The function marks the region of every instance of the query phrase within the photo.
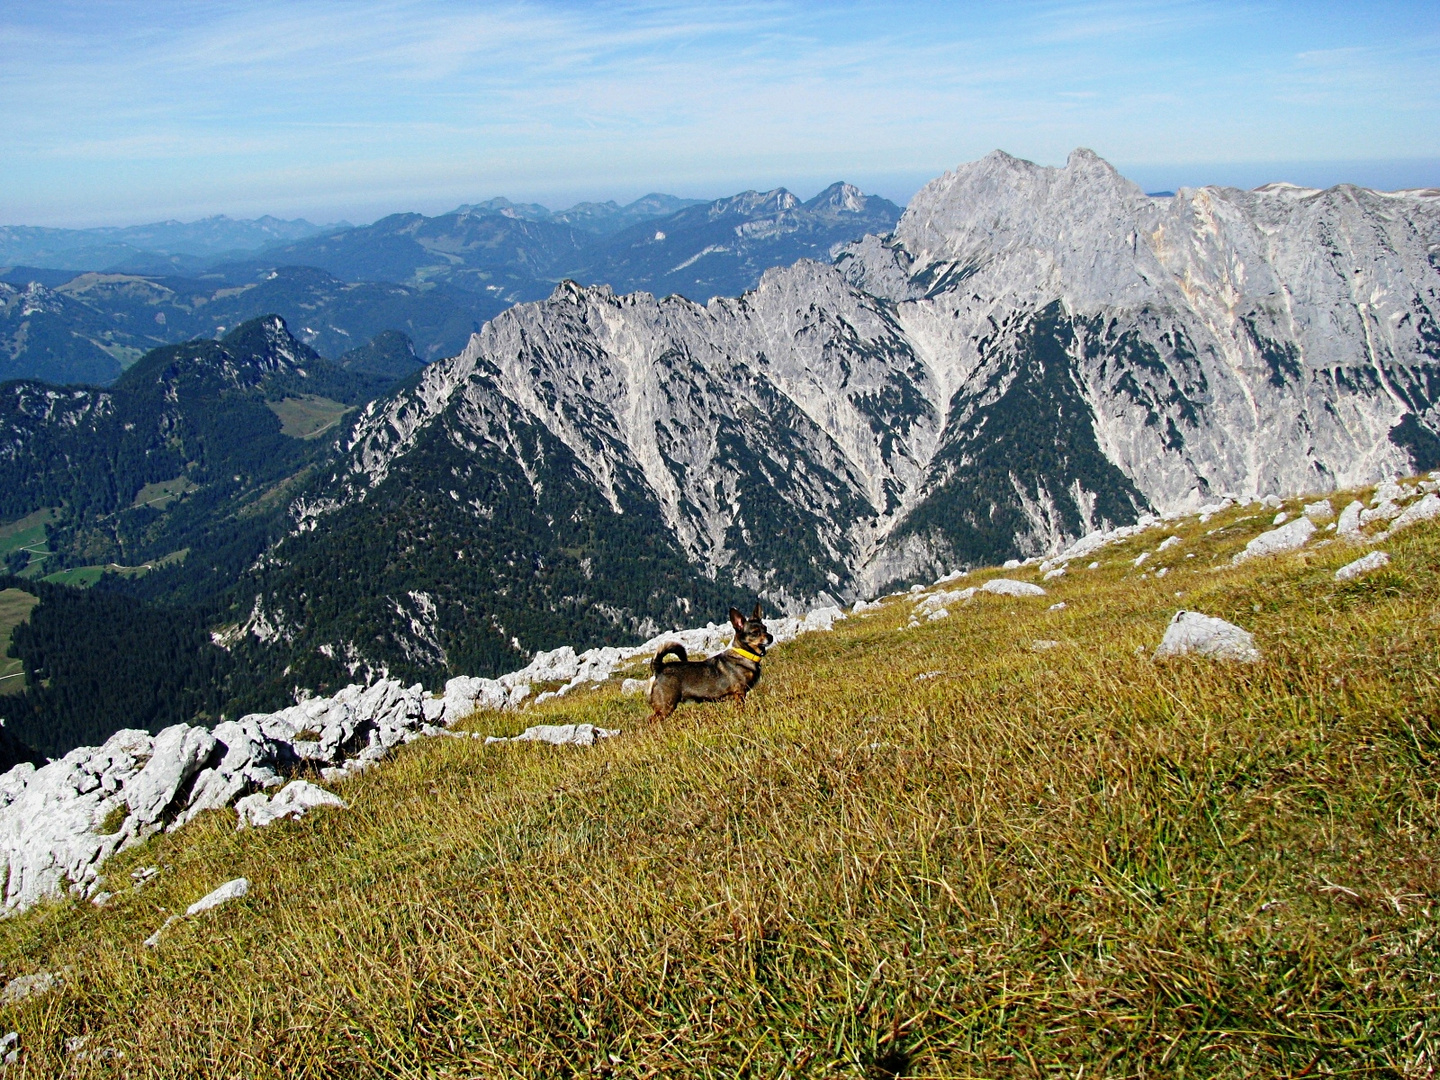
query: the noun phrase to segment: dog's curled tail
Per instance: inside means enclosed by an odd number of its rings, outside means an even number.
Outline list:
[[[672,655],[677,656],[680,661],[688,661],[688,655],[686,649],[678,643],[670,643],[661,648],[652,661],[651,665],[653,673],[658,675],[664,665],[665,657]]]

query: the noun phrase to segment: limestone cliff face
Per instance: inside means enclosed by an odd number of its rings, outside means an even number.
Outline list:
[[[1388,436],[1406,413],[1434,421],[1433,369],[1440,351],[1435,312],[1440,301],[1440,200],[1434,192],[1390,194],[1343,186],[1323,192],[1277,184],[1252,192],[1212,188],[1182,190],[1175,198],[1151,199],[1088,151],[1075,151],[1064,169],[1043,169],[998,153],[945,175],[917,194],[891,239],[857,244],[843,259],[853,282],[898,302],[902,324],[925,358],[962,385],[983,365],[992,325],[1058,300],[1080,333],[1073,359],[1106,454],[1157,504],[1180,504],[1209,490],[1313,490],[1354,483],[1409,464],[1412,451]]]
[[[558,480],[588,486],[614,514],[644,515],[700,574],[733,580],[790,609],[825,595],[843,600],[966,563],[1050,551],[1094,529],[1133,520],[1141,511],[1195,507],[1216,495],[1328,490],[1439,463],[1440,331],[1440,199],[1434,192],[1382,193],[1344,186],[1322,192],[1277,185],[1251,192],[1209,187],[1151,199],[1092,153],[1077,149],[1063,169],[1044,168],[997,153],[940,177],[916,195],[891,236],[867,238],[843,250],[833,265],[807,261],[766,273],[756,291],[706,304],[564,284],[546,301],[516,306],[486,325],[460,356],[432,365],[408,392],[372,405],[352,431],[329,491],[301,508],[301,529],[322,529],[326,514],[363,503],[383,483],[439,484],[411,467],[415,449],[438,438],[468,462],[503,462],[523,475],[533,501]],[[466,487],[461,469],[441,486],[483,532],[496,507]]]

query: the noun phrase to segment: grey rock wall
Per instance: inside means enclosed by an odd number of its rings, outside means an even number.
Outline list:
[[[653,507],[695,565],[729,568],[742,583],[794,611],[819,595],[868,596],[892,581],[980,561],[1051,552],[1091,530],[1134,520],[1141,512],[1197,508],[1224,493],[1323,492],[1426,466],[1440,392],[1440,198],[1341,187],[1322,192],[1279,185],[1251,192],[1209,187],[1151,199],[1091,152],[1077,149],[1063,169],[1044,168],[998,153],[945,174],[915,196],[891,237],[869,237],[843,251],[834,266],[807,261],[767,273],[756,291],[707,304],[563,284],[547,301],[518,306],[485,326],[459,357],[431,366],[413,392],[371,408],[356,428],[331,498],[303,508],[302,528],[405,468],[407,451],[434,424],[472,452],[514,460],[538,479],[543,469],[513,432],[537,422],[575,454],[593,484],[618,508],[626,491]],[[810,543],[778,556],[763,540],[777,531]]]

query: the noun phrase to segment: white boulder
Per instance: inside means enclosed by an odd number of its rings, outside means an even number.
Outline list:
[[[585,723],[577,724],[532,726],[521,734],[509,738],[490,736],[485,739],[486,744],[512,742],[543,742],[555,745],[590,746],[601,740],[617,736],[621,733],[618,729],[606,729]]]
[[[1388,537],[1402,529],[1419,522],[1433,519],[1440,515],[1440,497],[1433,493],[1427,493],[1418,501],[1406,508],[1396,517],[1384,536]]]
[[[164,729],[155,737],[151,759],[126,786],[125,797],[132,817],[147,824],[154,824],[171,805],[184,784],[201,769],[217,745],[214,736],[206,730],[181,724]]]
[[[477,677],[458,676],[448,680],[445,687],[443,721],[448,724],[479,710],[502,710],[508,701],[510,690],[497,680]]]
[[[1046,595],[1046,590],[1039,586],[1034,584],[1006,578],[996,578],[985,583],[979,588],[986,593],[1016,597],[1023,597],[1042,596]]]
[[[298,819],[310,810],[323,807],[347,809],[345,802],[338,796],[305,780],[293,780],[272,798],[257,792],[236,803],[238,819],[237,830],[247,826],[262,827],[282,818],[288,817]]]
[[[1392,480],[1386,480],[1377,485],[1372,496],[1372,507],[1377,507],[1383,504],[1400,500],[1404,498],[1406,493],[1404,487]]]
[[[972,587],[960,590],[942,590],[923,597],[916,605],[914,614],[917,619],[922,616],[933,617],[935,612],[948,609],[951,604],[966,601],[972,598],[977,590]]]
[[[1390,564],[1390,557],[1386,552],[1374,551],[1336,570],[1334,577],[1336,581],[1346,581],[1354,579]]]
[[[1339,516],[1336,529],[1337,536],[1346,537],[1354,537],[1360,535],[1361,523],[1361,515],[1365,508],[1361,501],[1355,500],[1346,506]]]
[[[1250,633],[1227,621],[1195,612],[1180,610],[1172,619],[1154,655],[1156,659],[1193,654],[1219,659],[1250,663],[1257,662],[1261,656]]]
[[[233,899],[242,898],[248,894],[249,886],[248,879],[242,877],[226,882],[205,896],[190,905],[186,911],[186,916],[193,916]]]
[[[1302,516],[1278,528],[1262,533],[1251,540],[1244,550],[1234,557],[1233,562],[1237,564],[1252,558],[1261,557],[1292,551],[1304,546],[1316,531],[1316,525],[1307,517]]]
[[[1402,508],[1394,501],[1384,500],[1371,508],[1362,510],[1359,520],[1361,527],[1377,521],[1392,521],[1400,517],[1403,512]]]

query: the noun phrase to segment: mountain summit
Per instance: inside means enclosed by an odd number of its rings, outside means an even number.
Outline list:
[[[594,620],[609,619],[620,636],[676,620],[702,593],[669,587],[618,595],[615,581],[685,564],[696,582],[757,593],[783,609],[860,596],[974,563],[1045,553],[1095,529],[1132,521],[1144,512],[1195,509],[1228,493],[1317,492],[1440,464],[1435,407],[1440,380],[1440,199],[1345,188],[1305,193],[1203,188],[1152,199],[1090,151],[1076,150],[1063,168],[1044,168],[997,152],[945,175],[918,193],[892,232],[844,247],[834,265],[807,260],[765,273],[756,291],[706,303],[564,283],[546,301],[516,306],[487,324],[460,356],[429,366],[413,386],[361,413],[331,479],[298,508],[297,531],[276,549],[277,566],[256,602],[268,625],[326,634],[291,611],[287,595],[328,588],[314,579],[343,546],[370,549],[396,613],[365,629],[365,640],[395,640],[382,651],[349,636],[326,647],[387,655],[389,664],[439,664],[448,626],[490,624],[497,648],[539,610],[573,637],[595,637]],[[409,523],[423,521],[432,547],[451,552],[426,570],[428,606],[396,594],[412,554],[428,547]],[[597,544],[639,528],[656,560],[650,571],[603,562]],[[770,207],[777,228],[811,206],[780,190],[740,197]],[[726,222],[727,208],[714,203],[677,214],[699,229]],[[457,553],[478,545],[489,552],[481,585]],[[433,645],[422,663],[413,627],[424,625]],[[820,207],[854,198],[842,188],[824,194]]]

